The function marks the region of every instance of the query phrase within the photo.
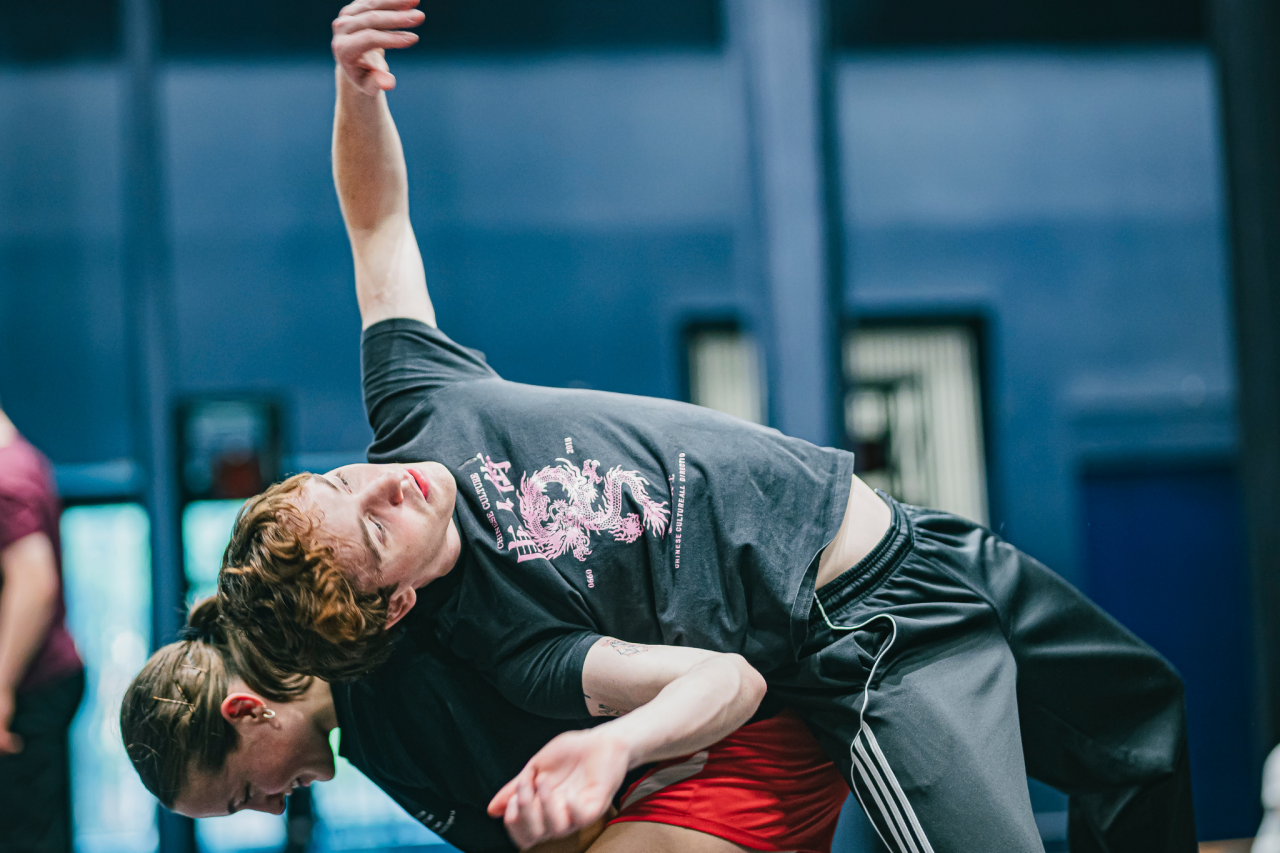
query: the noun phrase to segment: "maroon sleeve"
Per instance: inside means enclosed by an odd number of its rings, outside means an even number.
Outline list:
[[[48,534],[46,508],[51,500],[52,484],[48,482],[48,476],[35,453],[20,440],[0,452],[0,550],[32,533],[41,532]]]

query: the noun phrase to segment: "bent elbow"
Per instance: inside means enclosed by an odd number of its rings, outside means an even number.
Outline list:
[[[767,689],[766,681],[759,671],[740,655],[732,654],[728,656],[732,663],[738,682],[738,695],[745,701],[749,703],[753,713],[765,696]]]

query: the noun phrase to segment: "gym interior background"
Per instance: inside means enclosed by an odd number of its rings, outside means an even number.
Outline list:
[[[1251,836],[1257,827],[1260,762],[1270,739],[1266,642],[1253,617],[1239,380],[1232,249],[1232,154],[1224,125],[1222,11],[1201,0],[1075,0],[1029,4],[1000,0],[425,0],[421,45],[393,59],[400,86],[391,99],[409,159],[412,210],[441,327],[515,381],[683,398],[857,451],[863,477],[900,497],[978,518],[1061,573],[1175,662],[1187,680],[1197,817],[1203,839]],[[309,849],[325,851],[419,848],[439,843],[348,766],[316,790],[292,837],[286,819],[251,813],[195,824],[160,817],[123,756],[115,721],[119,694],[152,648],[171,640],[184,601],[209,593],[238,499],[285,473],[361,460],[370,435],[360,402],[357,315],[349,253],[328,170],[333,78],[327,51],[333,0],[3,2],[0,52],[0,401],[19,428],[57,464],[70,625],[88,665],[89,689],[74,731],[77,850],[88,853]],[[1065,850],[1065,797],[1039,784],[1032,793],[1047,849]],[[851,814],[836,849],[874,850]]]

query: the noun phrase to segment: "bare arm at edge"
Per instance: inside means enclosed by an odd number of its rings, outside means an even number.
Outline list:
[[[9,731],[13,710],[14,693],[43,642],[56,609],[60,589],[56,562],[52,543],[44,533],[36,532],[17,540],[0,552],[0,699],[0,755],[21,751],[21,740]]]
[[[417,25],[423,18],[415,0],[358,0],[343,9],[333,24],[333,51],[335,56],[336,98],[332,151],[334,179],[353,255],[357,296],[363,329],[389,318],[412,318],[435,327],[435,314],[427,289],[422,259],[409,217],[407,172],[400,138],[387,103],[385,91],[396,85],[383,56],[386,48],[406,47],[417,41],[417,36],[400,28]]]

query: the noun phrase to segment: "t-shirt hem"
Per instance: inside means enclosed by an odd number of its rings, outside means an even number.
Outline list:
[[[585,633],[575,641],[573,645],[565,655],[566,664],[564,669],[565,673],[575,673],[578,680],[576,684],[562,685],[563,693],[561,699],[563,706],[560,710],[566,719],[582,718],[593,719],[585,704],[582,678],[585,665],[585,659],[590,649],[603,635],[595,633]]]
[[[838,452],[834,487],[830,492],[825,514],[827,520],[820,546],[813,553],[793,595],[790,625],[790,637],[793,655],[798,656],[807,633],[809,617],[812,606],[820,553],[836,535],[843,520],[844,512],[847,505],[854,475],[854,454],[846,452]]]
[[[424,329],[438,332],[438,328],[430,325],[418,319],[405,317],[396,317],[382,320],[371,325],[362,331],[362,341],[383,334],[405,329],[420,330]]]

